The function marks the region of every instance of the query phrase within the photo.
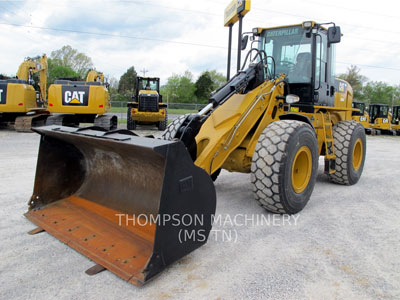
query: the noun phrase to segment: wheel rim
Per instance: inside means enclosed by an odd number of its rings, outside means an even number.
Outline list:
[[[354,170],[357,171],[358,171],[361,166],[363,154],[363,147],[362,142],[360,138],[358,138],[355,143],[353,150],[353,158],[352,162]]]
[[[292,167],[291,178],[293,190],[297,193],[301,193],[305,190],[309,183],[311,177],[312,167],[312,157],[310,149],[306,146],[302,146],[297,152],[294,159]]]

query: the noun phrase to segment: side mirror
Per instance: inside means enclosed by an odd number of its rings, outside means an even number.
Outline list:
[[[335,26],[328,28],[328,44],[330,44],[339,43],[341,40],[341,31],[339,26]]]
[[[248,35],[244,35],[242,38],[241,43],[241,50],[245,50],[246,49],[249,37]]]

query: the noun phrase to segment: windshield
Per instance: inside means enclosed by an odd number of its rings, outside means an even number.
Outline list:
[[[151,90],[158,91],[158,80],[146,79],[141,79],[139,82],[139,90]]]
[[[312,39],[305,36],[306,32],[301,26],[293,26],[295,27],[278,28],[265,30],[262,35],[261,46],[268,56],[272,56],[274,59],[276,67],[275,74],[285,73],[290,83],[311,83],[311,70],[312,66],[311,45]],[[270,71],[274,72],[273,68],[271,71],[271,64],[269,64]]]
[[[370,115],[371,117],[380,118],[386,118],[388,115],[388,106],[386,106],[372,105],[370,109]]]
[[[359,114],[362,115],[364,115],[365,104],[363,103],[361,103],[353,102],[353,108],[359,109],[360,110]]]

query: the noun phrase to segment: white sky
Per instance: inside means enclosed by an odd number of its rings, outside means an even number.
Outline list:
[[[138,72],[144,68],[149,71],[146,75],[160,77],[163,84],[172,73],[180,74],[189,69],[196,78],[202,71],[216,69],[225,75],[226,69],[228,29],[223,26],[223,11],[231,0],[174,0],[124,0],[118,1],[86,0],[28,0],[22,1],[0,0],[0,35],[1,39],[0,72],[14,77],[19,65],[26,56],[33,56],[59,49],[64,45],[69,45],[91,57],[97,70],[118,79],[132,64]],[[386,82],[390,84],[400,84],[400,2],[393,0],[372,1],[368,0],[337,0],[333,2],[310,0],[252,0],[251,10],[244,18],[244,31],[250,31],[254,27],[265,27],[294,24],[307,20],[314,20],[318,22],[334,22],[341,27],[343,35],[341,43],[337,45],[337,73],[343,73],[351,63],[361,68],[361,73],[370,80]],[[96,33],[100,35],[56,31],[37,28],[4,25],[11,24]],[[232,51],[232,71],[236,70],[236,51]],[[236,50],[237,38],[237,24],[234,28],[233,45]]]

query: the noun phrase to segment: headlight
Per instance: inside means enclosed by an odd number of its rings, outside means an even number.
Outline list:
[[[291,104],[295,103],[300,101],[300,100],[299,96],[292,94],[290,94],[286,96],[286,103]]]

